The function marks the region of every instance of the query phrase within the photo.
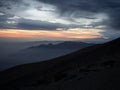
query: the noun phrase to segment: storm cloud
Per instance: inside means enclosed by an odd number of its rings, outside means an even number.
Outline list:
[[[103,22],[104,24],[106,23],[106,25],[112,28],[119,30],[120,28],[120,16],[119,18],[120,14],[120,0],[66,0],[62,1],[56,0],[37,0],[40,1],[47,3],[52,4],[58,7],[62,16],[67,15],[70,17],[71,13],[73,15],[74,12],[74,16],[78,18],[79,17],[87,18],[89,19],[93,19],[95,18],[91,15],[94,15],[98,13],[103,13],[105,14],[110,18],[106,20],[108,21],[105,20],[105,23]],[[85,12],[87,13],[84,13]]]
[[[4,0],[0,0],[0,28],[9,28],[34,29],[32,30],[37,29],[52,30],[56,30],[59,28],[99,28],[109,30],[107,29],[119,30],[120,28],[120,1],[118,0],[75,0],[61,0],[63,1],[57,0],[20,0],[10,0],[8,1]],[[19,17],[17,18],[11,18],[13,17]]]

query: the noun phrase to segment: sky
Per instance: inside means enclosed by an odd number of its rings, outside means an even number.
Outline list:
[[[87,39],[92,40],[102,40],[100,41],[110,40],[116,38],[118,38],[120,35],[120,0],[0,0],[0,41],[9,40],[18,41],[16,40],[21,40],[25,41],[29,40],[33,41],[38,40],[83,40]]]

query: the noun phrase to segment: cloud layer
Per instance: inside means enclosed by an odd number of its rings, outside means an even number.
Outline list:
[[[52,4],[58,7],[60,11],[61,15],[64,15],[62,16],[67,15],[69,18],[72,14],[74,16],[71,16],[77,18],[81,18],[92,19],[93,20],[97,17],[94,17],[94,15],[99,14],[103,14],[107,15],[108,19],[106,21],[105,19],[107,18],[104,18],[102,23],[100,24],[104,23],[102,24],[106,24],[106,26],[119,30],[120,28],[120,17],[119,19],[120,13],[120,1],[118,0],[65,0],[61,2],[58,1],[60,0],[37,0],[40,1],[47,3]],[[100,17],[100,16],[98,17],[103,18],[104,16],[104,15]]]
[[[32,30],[68,30],[77,28],[83,29],[81,28],[85,29],[89,28],[90,29],[101,29],[107,31],[101,34],[106,35],[110,36],[112,32],[114,34],[118,36],[120,35],[115,32],[119,33],[120,25],[120,0],[61,0],[63,1],[57,0],[0,0],[0,28],[3,29],[22,29],[27,30],[25,29]]]
[[[74,27],[76,27],[87,28],[85,27],[94,28],[102,27],[107,28],[111,28],[119,30],[120,26],[120,22],[119,18],[120,14],[120,1],[118,0],[103,0],[105,1],[99,0],[65,0],[61,1],[57,0],[20,0],[22,1],[14,0],[0,0],[0,25],[1,27],[5,27],[4,24],[7,25],[6,28],[18,28],[27,28],[27,26],[29,30],[30,28],[35,29],[39,29],[44,28],[48,29],[50,26],[50,29],[63,28],[70,27],[71,25]],[[32,23],[32,27],[28,27],[29,23],[31,25]],[[34,23],[35,19],[38,23]],[[14,17],[20,17],[18,18],[12,18]],[[27,23],[23,22],[26,21],[27,21]],[[11,18],[13,19],[8,19]],[[33,19],[33,23],[32,22]]]

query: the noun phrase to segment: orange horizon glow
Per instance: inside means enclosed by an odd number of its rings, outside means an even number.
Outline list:
[[[52,31],[46,30],[24,30],[10,29],[3,29],[1,30],[0,31],[0,37],[15,38],[29,38],[44,39],[54,38],[61,39],[65,39],[63,38],[68,39],[72,38],[75,39],[73,38],[78,39],[88,39],[97,38],[101,38],[102,36],[99,32],[102,30],[87,30],[89,31],[85,30],[81,29],[82,30],[77,29],[73,30],[69,29],[71,30],[61,31],[63,30],[59,31],[61,30],[55,31],[57,30]]]

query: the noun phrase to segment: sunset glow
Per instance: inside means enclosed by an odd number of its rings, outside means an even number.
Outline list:
[[[103,36],[99,33],[104,31],[102,30],[95,30],[91,29],[87,30],[83,29],[79,30],[81,29],[70,29],[65,31],[59,30],[55,31],[57,30],[53,31],[41,30],[24,30],[8,29],[4,29],[0,31],[0,37],[4,37],[15,38],[31,38],[42,39],[46,40],[45,39],[55,38],[60,39],[71,39],[69,38],[77,39],[81,38],[85,39],[88,38],[86,39],[93,38],[100,38]]]

